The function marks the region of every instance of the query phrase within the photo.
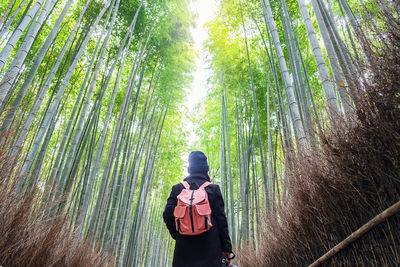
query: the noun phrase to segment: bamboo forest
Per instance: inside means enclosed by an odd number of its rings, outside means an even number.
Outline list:
[[[233,251],[237,257],[230,264],[242,266],[400,266],[400,0],[0,0],[0,266],[173,266],[175,243],[164,223],[163,212],[172,187],[187,177],[188,156],[191,151],[202,151],[207,156],[210,181],[220,187]]]

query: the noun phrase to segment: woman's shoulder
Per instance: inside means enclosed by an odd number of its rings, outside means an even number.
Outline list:
[[[172,186],[172,191],[181,191],[184,187],[181,182],[179,183],[178,183]]]
[[[220,188],[218,184],[210,183],[207,187],[215,189],[219,189]]]
[[[210,184],[206,187],[207,192],[208,191],[211,191],[213,193],[218,193],[220,192],[220,188],[218,184],[214,184],[212,183]]]

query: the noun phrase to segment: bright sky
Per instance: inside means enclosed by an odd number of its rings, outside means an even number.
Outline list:
[[[194,75],[194,81],[190,90],[187,100],[186,104],[189,108],[200,102],[206,95],[207,91],[207,86],[206,82],[210,72],[206,69],[206,65],[205,61],[206,55],[203,50],[202,47],[203,42],[207,39],[208,35],[207,31],[204,27],[204,23],[205,23],[213,18],[214,13],[217,9],[217,4],[216,0],[193,0],[190,5],[191,10],[197,15],[196,24],[196,28],[192,28],[192,34],[194,41],[194,48],[199,52],[199,57],[196,61],[197,69]]]
[[[212,20],[215,12],[217,9],[217,0],[192,0],[190,4],[190,9],[197,15],[196,22],[196,27],[191,29],[191,33],[194,41],[194,48],[196,49],[199,56],[196,60],[196,70],[193,74],[194,80],[191,86],[188,90],[188,94],[185,101],[185,105],[189,112],[192,113],[196,105],[202,102],[207,94],[207,80],[210,75],[210,71],[207,68],[206,59],[207,53],[203,49],[203,42],[207,39],[208,35],[207,31],[204,26],[205,22]],[[188,140],[190,147],[193,147],[194,142],[199,139],[194,132],[197,126],[188,119],[187,120],[186,125],[187,129],[190,133]],[[187,161],[187,154],[181,156],[185,161],[184,171],[186,175]]]

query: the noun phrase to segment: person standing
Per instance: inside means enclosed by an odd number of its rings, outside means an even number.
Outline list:
[[[224,203],[220,189],[218,185],[210,183],[209,168],[206,155],[200,151],[192,151],[189,155],[189,163],[188,170],[189,176],[185,178],[183,182],[173,186],[165,207],[163,214],[164,221],[173,239],[176,240],[172,266],[175,267],[221,267],[223,257],[228,258],[232,255],[232,249],[231,240],[229,234],[227,221],[224,209]],[[184,234],[184,230],[180,229],[179,219],[177,222],[174,212],[178,204],[178,196],[184,189],[193,191],[204,188],[207,194],[209,205],[211,209],[211,227],[207,230],[207,218],[205,221],[206,226],[203,233],[197,234]],[[190,210],[190,216],[192,216],[192,210]],[[192,229],[193,227],[193,217],[192,219]]]

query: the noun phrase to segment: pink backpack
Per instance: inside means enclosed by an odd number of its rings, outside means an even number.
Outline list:
[[[178,201],[177,205],[175,208],[174,213],[177,231],[183,235],[197,235],[207,231],[212,227],[211,218],[211,209],[209,204],[207,192],[205,191],[205,187],[212,183],[206,182],[201,185],[198,190],[191,190],[189,185],[185,180],[181,184],[185,187],[177,197]]]

